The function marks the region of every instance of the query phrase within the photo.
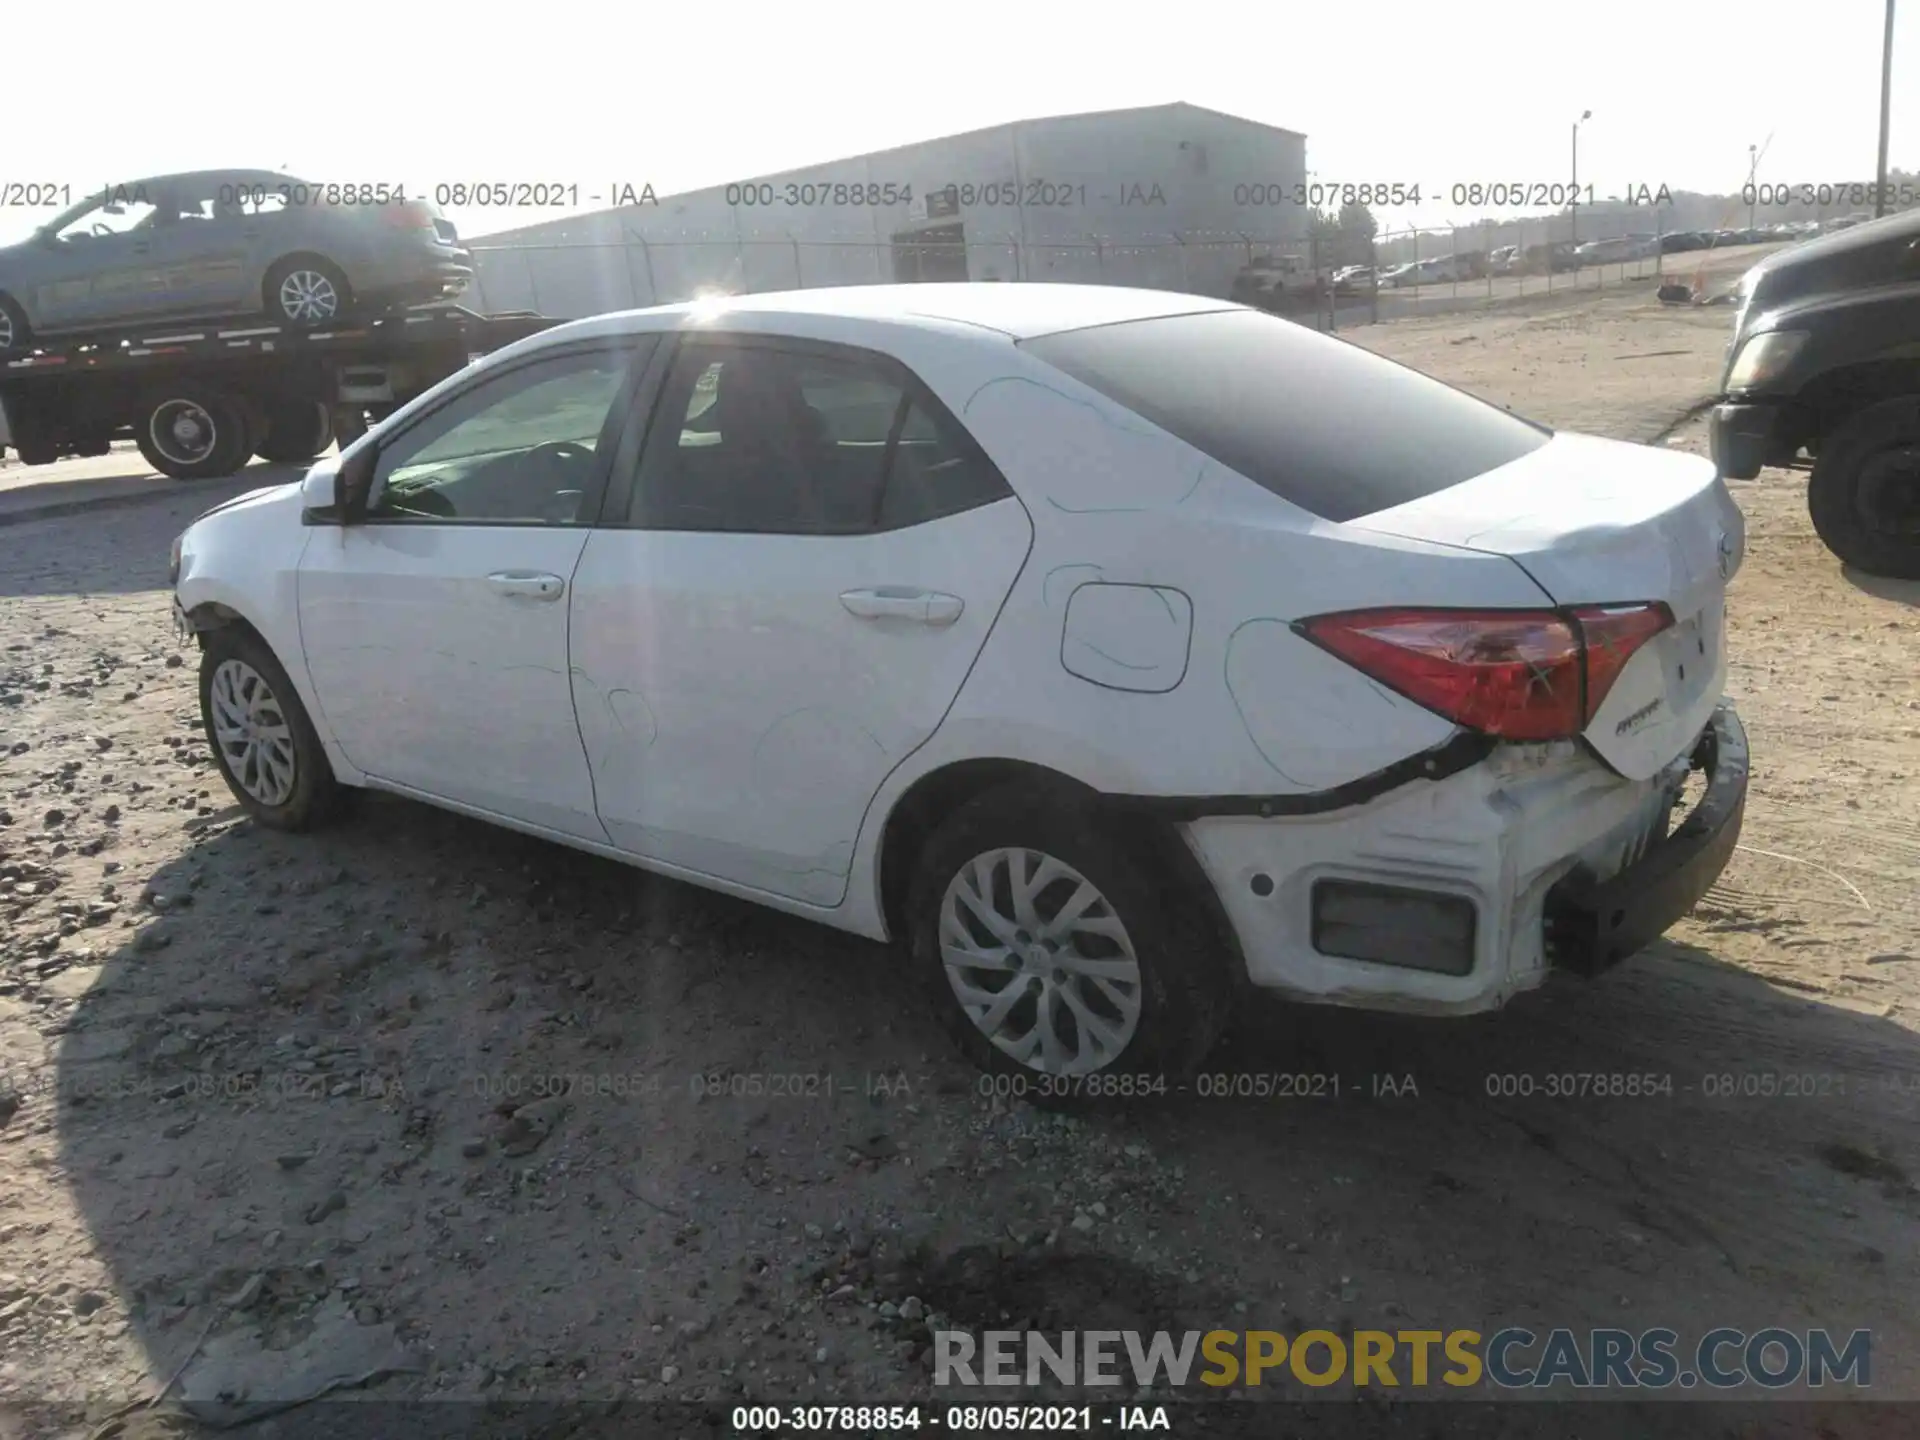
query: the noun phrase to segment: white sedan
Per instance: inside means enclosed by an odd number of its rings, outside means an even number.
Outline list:
[[[980,1065],[1047,1077],[1180,1073],[1200,1062],[1243,986],[1301,999],[1442,1015],[1487,1010],[1560,970],[1590,973],[1642,947],[1690,908],[1727,863],[1745,808],[1746,741],[1724,701],[1724,592],[1742,554],[1742,517],[1706,460],[1548,430],[1342,341],[1224,301],[1096,286],[926,284],[748,296],[604,316],[558,326],[483,359],[401,410],[299,483],[256,492],[207,513],[175,544],[176,615],[198,640],[205,730],[234,794],[260,824],[298,830],[326,818],[347,786],[393,791],[872,937],[899,941],[962,1046]],[[1702,795],[1676,826],[1683,785],[1698,770]]]

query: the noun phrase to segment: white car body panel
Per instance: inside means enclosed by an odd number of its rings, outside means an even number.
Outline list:
[[[300,633],[309,674],[334,741],[361,773],[582,838],[605,841],[568,686],[568,587],[589,533],[586,529],[413,524],[315,527],[298,570]],[[562,587],[551,600],[502,591],[491,576],[549,576]]]
[[[1611,874],[1645,844],[1724,679],[1722,531],[1738,536],[1738,512],[1701,461],[1565,436],[1479,479],[1340,525],[1265,490],[1013,344],[1020,335],[1230,306],[1209,300],[1101,287],[929,285],[804,292],[605,316],[557,327],[479,361],[382,423],[345,453],[353,457],[486,371],[557,343],[628,333],[716,330],[787,335],[881,350],[908,366],[958,417],[1002,472],[1014,496],[904,530],[845,537],[494,526],[301,527],[299,486],[251,497],[195,524],[184,541],[179,603],[224,606],[255,625],[287,666],[342,782],[383,787],[876,938],[888,938],[880,868],[888,819],[916,783],[960,762],[988,759],[1037,765],[1108,795],[1152,802],[1228,797],[1312,800],[1365,782],[1461,736],[1460,728],[1298,636],[1293,623],[1306,616],[1385,606],[1509,609],[1662,600],[1695,629],[1658,638],[1631,661],[1587,736],[1606,763],[1572,743],[1500,748],[1489,762],[1312,814],[1187,819],[1181,831],[1226,911],[1253,982],[1308,999],[1442,1013],[1488,1008],[1545,978],[1539,908],[1549,886],[1579,866]],[[1321,956],[1302,927],[1311,884],[1324,875],[1428,886],[1473,897],[1487,917],[1473,974],[1459,977]],[[897,588],[961,599],[947,626],[850,614],[841,593]],[[532,604],[490,592],[488,575],[531,570],[564,579],[561,599]],[[1262,898],[1247,883],[1256,872],[1276,883]]]
[[[935,731],[964,681],[1027,554],[1032,527],[1019,501],[1010,498],[926,524],[860,536],[714,534],[618,529],[593,531],[575,581],[572,662],[574,697],[608,837],[637,855],[823,906],[842,900],[862,819],[881,782]],[[874,591],[873,611],[912,594],[924,617],[853,611]],[[960,601],[959,615],[928,614],[930,596]]]

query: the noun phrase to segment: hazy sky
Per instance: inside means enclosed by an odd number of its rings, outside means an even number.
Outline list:
[[[164,6],[18,1],[5,17],[10,106],[1,182],[63,182],[79,192],[144,173],[259,165],[319,180],[405,183],[415,191],[456,180],[652,184],[661,195],[1016,119],[1182,100],[1305,132],[1315,177],[1334,181],[1565,181],[1572,121],[1584,108],[1579,174],[1603,195],[1630,185],[1736,191],[1745,179],[1749,144],[1769,144],[1760,178],[1793,182],[1867,181],[1874,173],[1883,0],[1717,4],[1699,0],[1599,0],[1590,4],[1302,3],[973,3],[625,4],[617,0],[488,0],[466,5],[340,0],[302,8],[224,0],[172,0]],[[1920,0],[1908,0],[1895,39],[1891,163],[1920,169]],[[564,211],[487,209],[454,214],[468,237],[559,216]],[[1431,198],[1420,210],[1379,214],[1385,224],[1478,218]],[[52,212],[0,208],[0,241],[18,240]]]

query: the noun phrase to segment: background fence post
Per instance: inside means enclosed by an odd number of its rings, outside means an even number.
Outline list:
[[[1379,324],[1379,276],[1380,264],[1378,231],[1376,227],[1375,234],[1368,239],[1370,261],[1369,274],[1369,324]]]

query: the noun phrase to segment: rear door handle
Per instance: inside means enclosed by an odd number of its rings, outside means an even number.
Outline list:
[[[964,608],[964,600],[954,595],[907,587],[879,587],[845,591],[839,596],[843,605],[853,615],[863,618],[897,618],[939,627],[950,625],[960,617]]]
[[[565,581],[559,576],[545,573],[504,571],[491,574],[488,578],[489,585],[495,592],[512,598],[546,602],[557,600],[565,591]]]

